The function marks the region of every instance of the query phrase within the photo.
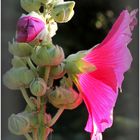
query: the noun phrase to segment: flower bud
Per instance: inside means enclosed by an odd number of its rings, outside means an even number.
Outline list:
[[[84,59],[85,54],[86,56],[86,51],[79,51],[78,53],[70,55],[70,57],[69,55],[65,61],[65,67],[66,71],[70,74],[75,74],[86,73],[94,71],[96,68],[94,65],[90,63],[85,60]]]
[[[63,107],[61,106],[65,106],[65,107],[69,104],[73,103],[78,97],[78,95],[72,88],[66,89],[62,87],[56,87],[56,89],[50,93],[47,94],[49,101],[52,105],[58,108]]]
[[[60,85],[63,87],[68,88],[72,88],[73,87],[73,83],[71,79],[64,76],[60,81]]]
[[[56,5],[54,7],[51,12],[51,15],[54,20],[59,23],[63,23],[67,22],[72,18],[74,14],[74,10],[73,10],[75,3],[74,1],[66,1],[68,2],[59,3]]]
[[[9,129],[11,133],[18,135],[23,135],[31,131],[31,128],[36,125],[37,120],[37,116],[35,114],[26,112],[21,112],[23,113],[13,114],[11,115],[8,120],[8,129]]]
[[[34,11],[38,11],[39,10],[41,6],[41,2],[38,0],[20,0],[21,7],[26,11],[29,12]]]
[[[22,15],[19,19],[17,23],[17,24],[16,41],[19,42],[24,42],[31,43],[36,40],[41,41],[48,35],[47,27],[46,26],[46,22],[44,18],[40,15],[35,12],[31,12],[30,14],[26,15]]]
[[[44,46],[43,47],[39,46],[35,48],[34,48],[33,52],[31,56],[31,58],[36,65],[43,66],[54,66],[58,65],[63,61],[64,57],[64,53],[62,48],[58,46],[55,46],[51,44],[50,45]]]
[[[64,67],[64,63],[59,64],[61,65],[51,67],[50,76],[51,77],[54,79],[58,79],[62,77],[65,73]]]
[[[25,59],[26,58],[22,58],[20,57],[14,56],[14,58],[12,60],[12,66],[16,68],[21,67],[26,67],[27,63]]]
[[[13,43],[12,45],[9,41],[9,52],[14,55],[16,56],[23,57],[30,56],[32,52],[32,48],[29,44],[25,43],[21,43],[13,42]]]
[[[38,78],[33,81],[32,82],[30,85],[30,90],[33,95],[39,97],[37,96],[41,96],[45,95],[47,88],[46,82],[41,78]]]
[[[18,89],[22,87],[26,87],[25,88],[29,86],[30,82],[35,78],[35,74],[30,70],[26,67],[22,67],[14,68],[13,66],[13,68],[9,70],[9,71],[4,74],[3,79],[4,85],[10,89]]]
[[[48,4],[52,2],[54,0],[37,0],[44,4]]]
[[[64,0],[37,0],[44,4],[49,4],[56,5],[56,4],[64,2]]]
[[[58,28],[57,23],[53,20],[52,20],[48,23],[47,27],[48,25],[48,30],[50,37],[53,37],[55,35]]]

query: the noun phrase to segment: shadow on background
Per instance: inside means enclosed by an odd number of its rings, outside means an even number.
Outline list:
[[[59,45],[63,47],[66,55],[67,56],[72,53],[82,50],[91,48],[93,46],[102,41],[108,32],[115,20],[123,9],[131,9],[138,8],[138,0],[123,0],[125,1],[119,0],[115,1],[109,0],[77,0],[75,8],[75,14],[72,20],[65,24],[59,24],[59,28],[57,34],[54,38],[54,43]],[[107,130],[103,135],[105,140],[138,140],[138,104],[139,100],[138,85],[138,64],[139,66],[138,57],[138,25],[133,32],[133,39],[129,46],[133,57],[133,61],[131,69],[125,74],[125,79],[123,85],[123,93],[119,94],[118,100],[114,112],[114,123],[112,128]],[[64,113],[54,127],[54,132],[50,136],[49,140],[85,140],[89,140],[90,138],[89,134],[84,131],[88,113],[83,102],[83,104],[79,107],[72,111],[65,111]],[[21,14],[25,13],[20,6],[19,1],[7,0],[2,0],[2,76],[11,66],[10,62],[12,57],[8,50],[8,41],[12,41],[15,36],[16,27],[16,23]],[[24,109],[25,103],[21,95],[18,91],[11,91],[2,85],[2,140],[23,140],[26,138],[22,137],[13,135],[8,131],[7,124],[8,117],[13,113],[17,113],[22,111]],[[49,107],[49,111],[54,112],[55,110]]]

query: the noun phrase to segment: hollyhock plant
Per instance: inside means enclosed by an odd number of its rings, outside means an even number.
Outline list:
[[[12,64],[12,68],[4,74],[3,79],[4,85],[13,90],[20,90],[20,92],[27,104],[22,112],[10,116],[8,120],[8,127],[11,132],[16,135],[24,135],[27,140],[47,140],[49,135],[53,131],[52,127],[60,117],[64,110],[72,110],[76,108],[84,101],[88,111],[89,115],[85,130],[91,133],[91,140],[102,140],[102,133],[108,128],[112,126],[113,120],[113,110],[118,94],[118,90],[121,88],[124,77],[124,73],[129,69],[132,61],[132,57],[127,46],[130,43],[133,29],[137,22],[136,16],[137,10],[133,10],[130,14],[127,10],[123,11],[113,26],[106,38],[99,44],[89,50],[84,51],[80,51],[75,54],[70,55],[65,59],[64,50],[59,46],[52,43],[52,38],[56,33],[57,27],[57,23],[65,23],[69,21],[74,14],[75,1],[69,1],[65,2],[62,0],[21,0],[21,5],[23,9],[30,13],[26,15],[22,15],[17,22],[16,41],[13,40],[13,43],[9,43],[9,52],[13,55]],[[50,104],[58,110],[54,116],[49,112],[48,107]]]
[[[82,95],[84,101],[88,110],[89,114],[88,120],[86,125],[85,130],[91,133],[91,139],[94,140],[100,140],[103,138],[102,137],[101,133],[105,131],[105,129],[106,129],[112,126],[113,118],[113,110],[118,94],[118,88],[122,89],[121,88],[122,83],[124,78],[124,74],[130,67],[132,61],[132,57],[129,50],[127,46],[130,42],[131,41],[132,31],[137,22],[136,17],[137,10],[132,11],[129,15],[128,10],[124,10],[116,21],[111,30],[103,41],[95,47],[94,47],[86,53],[86,54],[82,59],[89,63],[93,64],[93,66],[97,68],[92,72],[83,73],[81,74],[77,74],[76,78],[78,79],[74,80]]]

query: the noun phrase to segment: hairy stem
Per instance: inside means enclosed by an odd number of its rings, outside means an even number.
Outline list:
[[[25,88],[20,88],[20,89],[25,100],[31,109],[31,110],[35,110],[36,107],[35,106],[31,100],[28,96],[28,95]]]
[[[27,61],[27,62],[32,71],[36,73],[37,71],[36,67],[34,66],[30,58],[28,56]]]
[[[59,109],[55,115],[52,119],[47,125],[49,127],[53,126],[59,118],[63,112],[65,108],[66,107],[63,107],[59,108]]]
[[[44,78],[47,84],[49,78],[50,70],[50,66],[47,66],[45,69],[45,73]]]
[[[33,140],[38,140],[38,137],[37,132],[38,132],[36,127],[33,132]]]
[[[43,100],[44,100],[43,97],[40,97],[40,99],[38,99],[40,106],[38,112],[39,110],[38,115],[38,125],[39,123],[38,132],[38,140],[46,140],[46,132],[45,121],[45,117],[46,105],[44,105]]]
[[[24,134],[24,136],[25,136],[27,140],[33,140],[31,136],[27,133],[28,134]]]

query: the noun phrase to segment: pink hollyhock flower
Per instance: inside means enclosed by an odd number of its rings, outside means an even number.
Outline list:
[[[44,34],[45,31],[46,33],[45,20],[44,22],[42,18],[41,20],[41,16],[40,18],[39,15],[34,12],[31,13],[27,15],[24,15],[20,17],[17,23],[17,27],[16,38],[17,42],[28,42],[26,43],[33,41],[39,34],[40,36],[39,35],[41,41],[41,38],[42,40],[40,33]]]
[[[84,101],[88,110],[89,115],[87,123],[85,130],[91,133],[91,140],[102,140],[102,134],[100,134],[106,130],[104,129],[106,129],[112,126],[113,116],[113,110],[118,94],[118,88],[121,88],[122,83],[124,78],[124,74],[130,67],[132,61],[132,57],[128,48],[127,47],[128,43],[130,43],[132,34],[132,31],[137,22],[136,17],[137,10],[132,11],[129,15],[128,10],[124,10],[120,15],[113,26],[111,30],[105,39],[98,45],[90,50],[83,59],[87,62],[93,64],[96,68],[93,72],[80,74],[78,75],[78,79],[76,83],[80,90]]]

